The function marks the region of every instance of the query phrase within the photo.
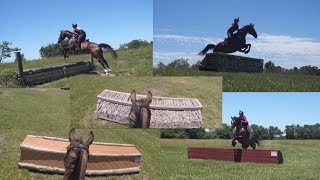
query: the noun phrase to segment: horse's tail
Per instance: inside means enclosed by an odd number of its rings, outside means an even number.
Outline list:
[[[106,49],[109,53],[110,52],[113,58],[117,59],[117,54],[115,50],[113,50],[113,48],[109,45],[104,43],[100,43],[99,45],[98,43],[99,47]]]
[[[201,55],[205,55],[208,50],[213,49],[214,49],[216,45],[214,44],[208,44],[202,51],[197,54]]]

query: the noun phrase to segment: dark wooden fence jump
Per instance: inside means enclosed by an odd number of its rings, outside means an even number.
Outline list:
[[[264,163],[271,164],[279,164],[283,163],[283,157],[281,151],[277,150],[267,150],[245,149],[233,149],[211,148],[193,148],[189,147],[188,150],[188,158],[202,159],[213,160],[227,161],[240,162]]]
[[[16,52],[16,59],[18,63],[18,69],[19,69],[17,73],[22,80],[28,85],[36,85],[45,83],[71,76],[83,73],[87,73],[91,71],[93,68],[92,62],[88,61],[84,61],[72,63],[68,63],[60,65],[51,66],[39,68],[23,70],[22,61],[20,52]]]
[[[263,71],[264,60],[263,59],[251,58],[247,57],[239,56],[223,53],[216,52],[214,53],[210,53],[206,54],[205,58],[202,60],[199,66],[199,70],[212,71],[216,71],[235,72],[243,72],[258,73],[262,73]]]

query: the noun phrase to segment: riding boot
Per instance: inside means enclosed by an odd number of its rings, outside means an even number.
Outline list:
[[[81,49],[81,42],[78,42],[77,46],[77,50],[80,51]]]

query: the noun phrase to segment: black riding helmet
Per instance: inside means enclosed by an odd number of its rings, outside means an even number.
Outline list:
[[[233,22],[238,23],[239,21],[239,17],[233,20],[235,21]]]
[[[78,27],[77,26],[76,22],[75,24],[72,24],[73,29],[74,28]]]
[[[239,110],[239,115],[241,118],[244,114],[243,111]]]

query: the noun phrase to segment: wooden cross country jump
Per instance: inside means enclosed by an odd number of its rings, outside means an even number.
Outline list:
[[[240,162],[266,163],[275,164],[279,164],[283,163],[283,158],[282,153],[278,150],[267,150],[245,149],[233,149],[211,148],[190,148],[189,146],[188,151],[188,158],[202,159],[215,160],[227,161]]]
[[[86,175],[108,175],[131,174],[140,172],[141,153],[136,149],[134,145],[126,144],[103,143],[95,142],[89,148],[90,153],[87,166]],[[21,151],[21,155],[19,165],[20,168],[25,168],[34,171],[49,173],[64,174],[65,170],[64,163],[64,157],[66,152],[66,148],[69,144],[69,140],[60,138],[39,136],[28,135],[20,145]]]
[[[202,106],[200,102],[196,99],[186,98],[181,98],[161,97],[153,96],[152,101],[150,105],[151,113],[151,117],[150,128],[200,128],[202,120],[201,114]],[[126,93],[115,91],[105,90],[99,94],[95,113],[97,117],[103,119],[118,123],[127,124],[129,123],[129,115],[131,104],[130,97],[130,93]],[[147,96],[141,95],[137,95],[137,99],[141,98],[145,98]]]

